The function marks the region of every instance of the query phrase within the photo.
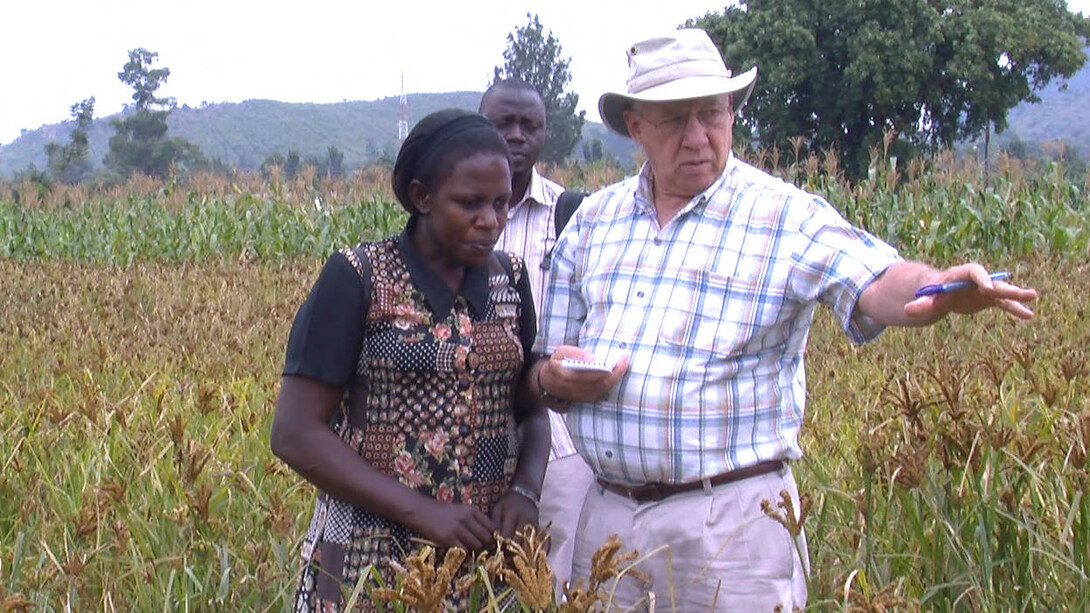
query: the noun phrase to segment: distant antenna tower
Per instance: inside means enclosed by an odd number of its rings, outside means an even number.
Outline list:
[[[398,138],[399,146],[407,138],[408,132],[407,107],[407,99],[404,88],[404,74],[402,71],[401,78],[401,91],[399,107],[399,117],[397,126],[398,130]]]

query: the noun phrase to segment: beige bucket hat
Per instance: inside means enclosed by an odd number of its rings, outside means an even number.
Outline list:
[[[736,76],[727,68],[719,51],[705,31],[700,29],[680,29],[667,35],[638,42],[628,49],[627,54],[630,71],[626,93],[608,92],[599,98],[599,113],[606,126],[623,136],[630,137],[623,118],[623,111],[635,101],[666,101],[683,100],[727,93],[733,94],[733,108],[735,113],[743,107],[752,91],[757,74],[756,67]]]

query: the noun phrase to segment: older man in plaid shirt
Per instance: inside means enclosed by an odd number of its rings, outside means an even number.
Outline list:
[[[710,38],[702,30],[680,30],[634,44],[627,52],[631,71],[626,93],[606,93],[598,102],[603,120],[611,129],[640,143],[648,159],[638,174],[589,196],[556,242],[535,351],[551,357],[531,373],[542,398],[566,414],[574,445],[595,472],[597,485],[587,493],[577,531],[572,578],[589,575],[591,555],[613,532],[629,547],[651,556],[640,564],[650,584],[629,573],[618,580],[614,602],[622,608],[640,607],[655,594],[681,611],[792,609],[805,606],[806,546],[761,512],[760,502],[787,491],[797,504],[797,490],[788,462],[803,456],[797,439],[805,409],[804,349],[816,305],[828,306],[853,342],[866,342],[890,325],[927,325],[951,312],[970,313],[994,306],[1028,320],[1035,291],[992,280],[982,265],[968,264],[942,270],[901,259],[894,248],[846,222],[828,203],[740,161],[730,153],[733,118],[752,91],[757,69],[732,76]],[[969,289],[915,298],[919,286],[958,281],[971,281]],[[564,357],[612,363],[609,373],[565,368]]]

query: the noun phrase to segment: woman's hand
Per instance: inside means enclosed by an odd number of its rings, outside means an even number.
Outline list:
[[[460,547],[470,552],[491,549],[495,543],[493,535],[497,528],[492,518],[472,505],[456,503],[443,503],[433,499],[421,496],[418,508],[406,517],[404,523],[438,546],[449,547]]]
[[[520,529],[528,524],[537,526],[539,516],[537,504],[524,495],[509,489],[499,500],[493,508],[491,515],[501,536],[509,539],[514,538],[516,530]]]

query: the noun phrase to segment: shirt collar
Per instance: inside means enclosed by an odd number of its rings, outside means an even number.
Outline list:
[[[456,296],[439,276],[426,266],[414,247],[410,235],[416,223],[416,218],[411,218],[399,236],[398,245],[413,285],[420,290],[431,308],[436,321],[444,321],[452,309]],[[475,314],[480,317],[486,313],[489,290],[489,269],[487,261],[481,265],[467,267],[459,292],[466,300]]]
[[[509,208],[509,218],[514,216],[514,213],[523,206],[535,204],[551,209],[554,205],[553,199],[549,197],[542,177],[538,172],[534,166],[531,170],[530,180],[523,198],[520,202]]]
[[[716,194],[721,190],[729,188],[729,181],[738,163],[732,152],[728,152],[728,159],[723,172],[703,191],[695,196],[676,214],[680,216],[699,207],[704,207],[715,199]],[[645,161],[639,172],[635,199],[637,207],[650,216],[655,217],[656,213],[653,204],[653,185],[654,177],[649,163]]]

